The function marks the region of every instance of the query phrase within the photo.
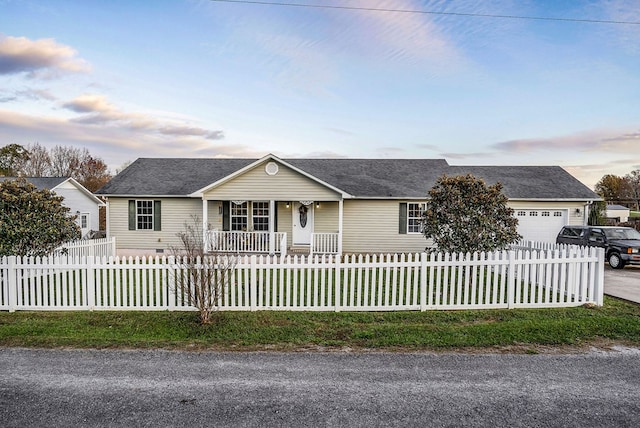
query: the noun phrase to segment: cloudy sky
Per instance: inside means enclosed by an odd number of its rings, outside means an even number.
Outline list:
[[[251,2],[182,0],[145,2],[128,1],[0,0],[0,144],[76,145],[103,159],[113,170],[139,157],[260,157],[270,152],[282,157],[347,157],[444,158],[453,165],[561,165],[591,187],[604,173],[622,175],[640,167],[640,0],[267,0]],[[265,5],[260,2],[307,4],[314,7]]]

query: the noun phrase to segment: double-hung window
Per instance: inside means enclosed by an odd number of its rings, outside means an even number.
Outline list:
[[[136,228],[139,230],[154,230],[153,218],[154,220],[153,202],[152,200],[136,200]]]
[[[426,203],[407,203],[407,233],[422,233],[422,218],[423,214],[426,209]]]
[[[233,202],[231,204],[231,231],[248,231],[248,202],[237,203]]]
[[[252,202],[252,218],[253,230],[258,231],[269,231],[269,202]]]
[[[144,230],[161,231],[161,200],[128,200],[128,230]],[[89,219],[87,215],[87,223]]]

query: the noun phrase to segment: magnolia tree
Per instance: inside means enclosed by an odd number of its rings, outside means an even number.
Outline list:
[[[522,238],[517,231],[518,220],[513,216],[513,210],[507,206],[508,199],[502,192],[502,185],[498,183],[488,187],[484,181],[469,174],[464,176],[450,176],[443,175],[429,192],[430,200],[428,207],[423,216],[423,233],[427,239],[432,239],[440,250],[448,252],[462,252],[491,251],[503,249]]]
[[[75,221],[75,216],[70,215],[70,209],[62,205],[63,198],[46,189],[38,190],[35,186],[23,179],[0,181],[0,256],[10,255],[29,256],[47,256],[62,243],[80,238],[80,230]]]
[[[173,271],[173,283],[177,294],[198,310],[201,324],[209,324],[213,321],[212,317],[218,310],[225,291],[230,284],[237,262],[237,256],[232,254],[225,254],[218,252],[212,234],[204,230],[202,221],[194,215],[190,223],[185,222],[183,230],[177,234],[179,245],[171,248],[177,268]]]

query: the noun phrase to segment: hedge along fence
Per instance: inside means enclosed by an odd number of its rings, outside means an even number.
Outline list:
[[[557,247],[553,249],[466,254],[430,253],[383,255],[360,255],[300,257],[244,256],[237,258],[230,281],[219,298],[219,310],[375,311],[410,310],[567,307],[589,303],[603,305],[604,255],[600,248]],[[0,310],[193,310],[181,289],[175,285],[177,279],[186,277],[184,268],[171,257],[139,258],[70,258],[66,257],[38,258],[5,257],[0,260]]]

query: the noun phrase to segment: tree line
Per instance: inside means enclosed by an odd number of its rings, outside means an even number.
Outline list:
[[[18,144],[8,144],[0,149],[0,176],[21,177],[72,177],[90,191],[95,192],[109,181],[112,177],[107,166],[102,159],[92,156],[87,149],[70,146],[63,146],[57,145],[49,150],[38,143],[34,143],[25,147]]]
[[[595,186],[594,190],[608,203],[619,204],[627,206],[636,210],[640,210],[640,168],[622,176],[617,176],[612,174],[608,174],[602,177]]]

